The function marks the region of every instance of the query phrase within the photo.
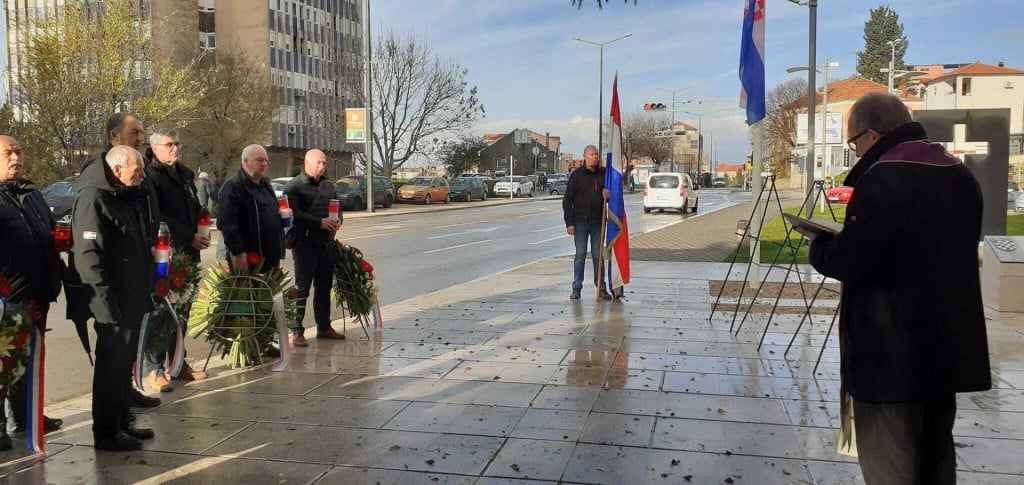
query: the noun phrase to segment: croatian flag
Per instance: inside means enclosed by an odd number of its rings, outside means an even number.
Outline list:
[[[740,107],[746,109],[746,121],[749,126],[762,120],[765,116],[765,48],[764,44],[765,32],[765,0],[745,0],[745,6],[739,68],[739,77],[741,82]]]
[[[604,289],[614,295],[625,284],[630,282],[628,228],[623,195],[623,176],[620,170],[623,164],[623,153],[621,120],[617,90],[617,72],[613,85],[611,107],[611,129],[609,151],[606,162],[604,187],[610,191],[610,197],[606,210],[607,214],[605,252],[607,256],[603,281]]]

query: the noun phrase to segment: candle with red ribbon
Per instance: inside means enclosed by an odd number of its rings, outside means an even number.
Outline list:
[[[340,201],[337,199],[330,199],[329,204],[329,220],[339,220]]]
[[[285,196],[280,196],[278,200],[279,213],[281,218],[282,223],[282,227],[287,228],[291,227],[292,221],[292,211],[290,208],[288,198]]]
[[[211,218],[208,212],[204,208],[198,220],[197,227],[197,234],[203,237],[208,238],[210,237],[210,232]]]
[[[169,229],[166,223],[161,222],[158,233],[157,242],[155,246],[154,256],[156,263],[156,267],[157,275],[161,277],[166,277],[168,273],[170,257],[170,240]]]
[[[70,251],[71,247],[71,229],[68,223],[64,222],[58,222],[53,230],[54,248],[55,252],[57,253]]]

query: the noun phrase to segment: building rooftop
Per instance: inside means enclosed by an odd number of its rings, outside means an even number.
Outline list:
[[[1024,75],[1024,70],[1008,68],[1001,65],[996,66],[975,62],[935,78],[925,81],[925,83],[931,83],[952,78],[967,76],[1004,75]]]

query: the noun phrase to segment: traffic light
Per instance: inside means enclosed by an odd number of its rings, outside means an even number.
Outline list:
[[[648,103],[644,105],[645,111],[665,111],[666,107],[663,103]]]

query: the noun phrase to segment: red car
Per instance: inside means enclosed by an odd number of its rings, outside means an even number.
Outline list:
[[[830,203],[848,204],[852,197],[854,189],[850,187],[843,186],[830,189],[827,192],[827,198]]]

